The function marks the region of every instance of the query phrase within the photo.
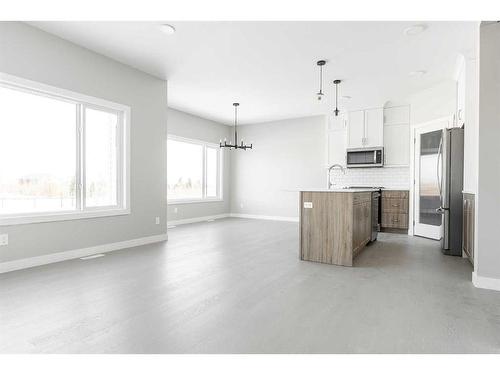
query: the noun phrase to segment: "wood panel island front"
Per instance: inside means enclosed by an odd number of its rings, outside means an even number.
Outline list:
[[[371,235],[371,196],[374,189],[346,189],[328,190],[300,190],[300,259],[304,260],[344,266],[353,266],[353,260],[370,241]]]

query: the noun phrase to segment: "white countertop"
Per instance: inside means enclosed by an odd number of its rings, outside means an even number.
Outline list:
[[[330,189],[324,188],[311,188],[309,189],[305,188],[298,189],[298,191],[315,192],[334,192],[339,193],[337,192],[343,193],[364,192],[369,192],[378,191],[378,189],[370,188],[334,188]]]

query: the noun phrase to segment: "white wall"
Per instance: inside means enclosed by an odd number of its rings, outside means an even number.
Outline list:
[[[500,249],[498,233],[500,226],[500,155],[499,151],[500,136],[500,24],[496,23],[481,24],[480,37],[480,76],[479,99],[479,140],[478,157],[479,162],[477,208],[476,212],[478,216],[477,226],[478,246],[476,250],[476,267],[475,272],[478,277],[496,279],[496,289],[500,290]]]
[[[407,101],[410,105],[410,122],[411,126],[454,114],[456,109],[456,81],[450,79],[449,81],[445,81],[435,85],[427,89],[422,90],[409,97]]]
[[[231,173],[231,213],[297,218],[299,214],[298,207],[299,194],[295,189],[326,186],[326,172],[325,168],[326,154],[326,116],[309,117],[258,124],[241,126],[238,134],[248,143],[254,143],[254,149],[248,151],[232,150]]]
[[[122,216],[33,224],[5,226],[0,227],[0,233],[9,233],[9,245],[0,248],[0,262],[43,255],[166,233],[166,157],[167,83],[151,76],[22,23],[14,22],[0,22],[0,71],[9,74],[120,103],[131,107],[131,214]],[[159,226],[154,223],[157,216],[162,220]]]
[[[168,134],[219,144],[219,140],[226,138],[230,139],[230,133],[233,128],[183,112],[169,108],[168,113],[168,123],[167,130]],[[230,205],[230,156],[228,150],[223,150],[223,200],[219,202],[187,203],[185,204],[168,204],[168,222],[174,222],[180,220],[187,220],[195,218],[225,214],[229,213]]]

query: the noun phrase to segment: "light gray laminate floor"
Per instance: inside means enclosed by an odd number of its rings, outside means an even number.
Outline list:
[[[97,353],[411,353],[500,352],[500,292],[475,289],[471,283],[471,266],[463,259],[441,255],[437,242],[403,235],[381,234],[378,241],[365,249],[351,268],[298,261],[298,223],[235,219],[225,219],[214,222],[180,226],[169,231],[169,243],[149,245],[111,253],[103,257],[85,261],[75,260],[0,275],[0,352]]]

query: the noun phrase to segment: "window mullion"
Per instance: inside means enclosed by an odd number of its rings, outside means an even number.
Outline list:
[[[217,150],[217,156],[216,177],[216,194],[217,198],[221,199],[222,183],[223,183],[222,178],[222,167],[221,169],[222,162],[221,164],[222,158],[222,154],[221,149]]]
[[[81,189],[81,206],[83,211],[87,210],[86,209],[86,122],[85,109],[85,105],[81,104],[81,124],[80,128],[81,140],[80,144],[81,146],[81,156],[80,169],[81,183],[80,185]]]
[[[207,153],[207,149],[206,145],[203,145],[202,160],[203,165],[202,172],[202,198],[204,199],[206,198],[207,182],[207,159],[206,155]]]
[[[76,210],[81,212],[82,208],[82,182],[81,169],[82,153],[82,120],[81,118],[82,108],[81,104],[77,104],[76,107],[76,159],[75,174],[75,178],[76,204]]]

